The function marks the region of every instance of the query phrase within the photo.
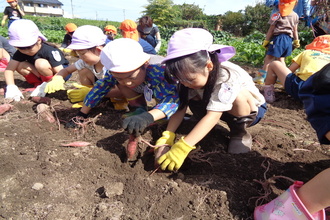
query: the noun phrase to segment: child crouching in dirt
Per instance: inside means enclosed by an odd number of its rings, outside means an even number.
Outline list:
[[[171,171],[179,169],[188,155],[190,151],[196,148],[194,145],[207,135],[210,131],[218,122],[220,118],[228,123],[230,130],[230,142],[228,148],[228,152],[236,154],[241,153],[245,153],[251,150],[252,142],[252,138],[246,128],[254,125],[258,123],[264,115],[267,109],[264,98],[255,85],[248,73],[238,66],[228,61],[235,53],[235,48],[228,46],[213,44],[213,37],[208,31],[198,28],[187,28],[174,33],[169,42],[168,46],[167,55],[164,60],[168,77],[180,81],[180,101],[181,103],[179,112],[185,112],[188,106],[195,116],[199,121],[190,133],[185,137],[183,137],[171,147],[171,149],[157,160],[163,170],[167,169]],[[155,145],[166,143],[168,139],[173,140],[175,136],[173,132],[172,135],[163,136]]]
[[[265,80],[265,84],[263,88],[265,98],[268,103],[272,103],[275,101],[274,84],[278,78],[280,82],[284,87],[286,92],[292,97],[297,100],[300,100],[298,94],[301,87],[308,78],[324,66],[330,62],[330,35],[323,35],[314,39],[310,44],[306,46],[306,50],[302,52],[294,58],[292,63],[289,68],[284,64],[282,62],[276,61],[271,62],[268,69],[268,73]]]
[[[138,136],[151,124],[155,121],[165,118],[170,118],[177,110],[179,103],[179,99],[175,85],[170,84],[166,82],[164,74],[165,66],[158,64],[149,64],[150,55],[144,52],[142,47],[137,41],[127,38],[121,38],[110,42],[104,48],[101,53],[101,61],[108,71],[103,79],[98,80],[92,89],[85,98],[84,103],[77,116],[83,118],[87,118],[88,114],[92,108],[96,106],[105,95],[117,85],[123,95],[128,99],[130,109],[136,108],[135,112],[124,119],[123,126],[129,133]],[[149,111],[147,111],[147,107],[146,100],[151,101],[154,97],[158,104]],[[66,127],[72,127],[76,126],[74,122],[70,121]]]
[[[85,97],[92,88],[94,83],[99,79],[103,79],[106,71],[100,60],[101,51],[105,45],[106,40],[106,36],[101,29],[95,26],[85,25],[76,29],[73,34],[71,44],[66,48],[74,50],[80,59],[73,64],[63,69],[55,75],[52,79],[46,86],[45,93],[53,93],[60,90],[64,90],[65,78],[74,72],[78,70],[79,80],[81,84],[73,84],[77,89],[71,89],[67,91],[68,97],[72,103],[77,103],[72,106],[78,108],[82,107],[82,103],[78,103],[83,101]],[[122,110],[127,109],[127,101],[123,98],[112,98],[116,110]],[[114,89],[113,94],[109,94],[109,98],[111,96],[120,95],[119,89]]]
[[[48,39],[42,34],[41,34],[38,28],[32,20],[20,19],[11,24],[8,31],[9,35],[9,43],[13,46],[17,48],[17,50],[10,61],[4,73],[7,85],[6,89],[5,98],[13,99],[18,102],[23,96],[21,92],[15,84],[14,79],[14,71],[16,71],[24,77],[29,84],[33,85],[34,89],[43,82],[47,82],[57,73],[68,65],[69,63],[60,50],[54,46],[52,46],[45,42]]]
[[[256,207],[254,214],[254,219],[257,220],[284,219],[294,219],[298,220],[302,219],[317,220],[326,220],[325,208],[330,207],[330,192],[329,188],[330,176],[330,167],[317,175],[312,179],[305,184],[299,181],[297,181],[286,191],[276,198],[270,202],[261,206]]]

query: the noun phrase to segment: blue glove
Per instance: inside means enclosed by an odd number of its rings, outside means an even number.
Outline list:
[[[148,112],[144,112],[140,114],[128,117],[123,120],[123,128],[128,131],[129,134],[134,134],[135,136],[139,136],[146,128],[148,126],[155,121],[152,115]]]

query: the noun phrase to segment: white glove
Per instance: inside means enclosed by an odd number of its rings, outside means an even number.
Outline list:
[[[33,92],[32,92],[30,96],[32,97],[36,96],[41,97],[45,97],[46,93],[44,91],[46,87],[47,83],[48,82],[43,82],[41,85],[37,86]]]
[[[24,97],[20,90],[19,89],[16,85],[7,85],[6,89],[5,98],[6,99],[14,99],[16,101],[20,101],[21,98],[24,99]]]
[[[158,53],[159,49],[160,51],[161,45],[161,40],[159,40],[155,48],[156,53]]]

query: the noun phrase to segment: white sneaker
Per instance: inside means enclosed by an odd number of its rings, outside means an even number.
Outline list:
[[[271,85],[265,85],[263,88],[264,92],[264,96],[267,103],[273,103],[275,101],[275,97],[274,86],[273,84]]]

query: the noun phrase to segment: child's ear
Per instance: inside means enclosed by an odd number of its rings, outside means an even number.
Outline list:
[[[209,60],[206,65],[206,66],[208,70],[208,71],[212,71],[214,66],[212,61]]]

